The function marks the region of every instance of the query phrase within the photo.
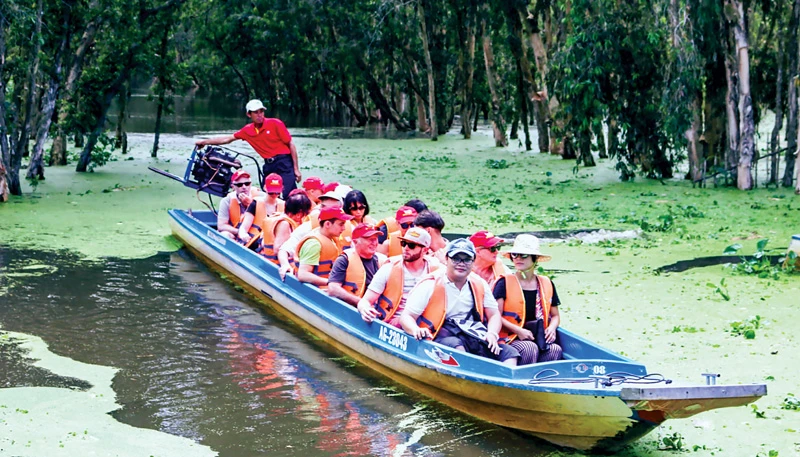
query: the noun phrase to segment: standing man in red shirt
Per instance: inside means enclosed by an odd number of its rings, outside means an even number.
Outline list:
[[[282,198],[285,200],[290,192],[297,187],[296,183],[301,181],[302,177],[299,166],[297,152],[291,136],[283,122],[276,118],[266,118],[264,106],[260,100],[252,99],[246,105],[246,113],[252,122],[232,135],[215,137],[196,141],[196,146],[201,147],[208,145],[221,145],[228,144],[236,140],[245,140],[265,161],[263,168],[263,175],[267,176],[271,173],[278,173],[283,178],[283,189]]]

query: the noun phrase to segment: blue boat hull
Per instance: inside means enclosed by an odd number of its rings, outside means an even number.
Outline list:
[[[385,376],[465,413],[496,424],[522,431],[559,445],[585,450],[614,450],[642,436],[670,417],[686,417],[709,409],[746,404],[767,393],[764,385],[738,386],[641,387],[632,381],[602,384],[591,377],[624,373],[630,377],[647,376],[647,369],[642,365],[590,342],[566,330],[560,329],[558,339],[564,350],[565,360],[518,367],[511,367],[427,341],[418,341],[398,329],[380,322],[365,323],[354,308],[328,296],[315,287],[300,283],[292,275],[281,281],[276,266],[243,247],[219,235],[214,229],[215,218],[212,213],[170,210],[172,233],[204,263],[226,275],[228,279],[247,289],[252,295],[323,341]]]

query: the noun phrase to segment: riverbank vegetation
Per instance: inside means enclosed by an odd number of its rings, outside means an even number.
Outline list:
[[[0,197],[6,180],[10,194],[21,195],[20,171],[27,162],[27,180],[45,179],[45,164],[65,165],[68,138],[81,150],[74,169],[84,173],[102,148],[98,140],[114,129],[116,147],[126,152],[125,113],[132,81],[149,81],[157,109],[151,155],[158,155],[160,125],[175,95],[200,92],[242,98],[260,97],[271,109],[287,109],[297,113],[322,113],[346,125],[387,124],[398,130],[422,130],[435,140],[460,125],[460,136],[470,139],[481,116],[492,123],[495,145],[505,147],[516,138],[528,150],[553,153],[592,167],[598,158],[610,158],[622,181],[639,176],[666,180],[678,172],[699,185],[710,179],[746,190],[754,187],[752,168],[759,158],[771,162],[764,186],[795,186],[798,119],[798,31],[800,0],[672,0],[620,2],[608,0],[467,0],[382,0],[233,2],[188,0],[124,2],[118,0],[6,1],[0,4]],[[767,147],[758,149],[757,128],[767,110],[775,113]],[[113,101],[119,109],[117,126],[107,122]]]

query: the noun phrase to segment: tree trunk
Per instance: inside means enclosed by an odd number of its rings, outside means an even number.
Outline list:
[[[525,151],[532,151],[530,136],[528,125],[528,120],[529,116],[527,95],[525,89],[525,84],[523,75],[521,62],[517,58],[517,86],[518,98],[520,109],[520,116],[523,122],[523,129],[525,137]]]
[[[121,148],[121,152],[123,155],[127,154],[127,137],[126,126],[128,102],[131,95],[130,82],[126,82],[121,90],[119,98],[119,109],[116,132],[115,135],[115,148]]]
[[[438,137],[436,97],[435,81],[426,22],[426,17],[424,9],[423,0],[417,0],[417,11],[421,29],[420,34],[427,71],[428,81],[428,89],[431,141],[437,141]]]
[[[165,91],[159,94],[158,101],[156,117],[154,131],[154,140],[153,147],[151,153],[151,157],[156,158],[159,146],[160,134],[162,119],[164,108],[166,101],[166,95]]]
[[[80,43],[71,59],[72,63],[67,79],[66,83],[63,88],[63,102],[59,109],[57,125],[57,132],[54,138],[49,164],[51,165],[67,165],[67,133],[64,128],[67,118],[67,112],[66,108],[72,101],[72,97],[76,87],[77,82],[82,72],[84,60],[87,53],[94,44],[94,38],[99,28],[101,17],[97,16],[88,23],[80,40]],[[97,7],[98,1],[93,0],[88,8],[92,10]]]
[[[43,8],[43,0],[38,0],[37,7],[37,13],[34,33],[32,37],[33,46],[32,57],[32,63],[29,74],[27,91],[24,109],[25,115],[24,119],[20,127],[14,147],[11,152],[10,166],[11,164],[9,188],[12,195],[22,195],[19,173],[22,158],[28,147],[32,125],[35,95],[37,91],[36,84],[40,60],[39,56],[42,42],[41,35]]]
[[[783,102],[782,100],[785,56],[779,53],[777,65],[778,64],[776,79],[775,114],[775,120],[770,139],[770,165],[769,176],[767,184],[778,185],[779,161],[780,158],[778,152],[780,148],[780,131],[783,125]]]
[[[5,40],[5,27],[0,25],[0,202],[8,201],[9,185],[8,187],[9,177],[8,170],[10,162],[10,149],[8,139],[8,129],[6,123],[6,109],[5,96],[7,87],[5,82],[6,78],[4,74],[5,66],[6,47]],[[5,24],[6,20],[3,8],[0,8],[0,24]]]
[[[508,146],[508,141],[506,137],[506,127],[503,119],[498,91],[498,87],[499,83],[496,78],[496,73],[494,63],[494,57],[490,32],[487,27],[486,19],[489,14],[489,7],[487,2],[482,5],[481,26],[482,39],[487,80],[491,95],[491,111],[495,143],[496,147],[504,147]]]
[[[738,163],[739,143],[739,123],[738,100],[738,79],[735,70],[735,64],[732,57],[726,57],[725,67],[727,88],[726,97],[726,112],[728,141],[724,160],[725,168],[727,172],[735,171]]]
[[[591,131],[587,129],[583,131],[579,134],[579,144],[580,156],[578,159],[578,163],[583,162],[583,165],[587,167],[592,167],[596,165],[593,156],[591,152]]]
[[[800,0],[794,0],[787,35],[787,64],[786,68],[788,85],[787,98],[787,125],[786,129],[787,147],[785,158],[785,169],[781,184],[785,187],[792,187],[795,164],[798,147],[797,141],[798,135],[798,97],[797,86],[800,81],[798,77],[800,73],[800,59],[798,59],[798,28],[800,24]]]
[[[731,4],[737,11],[737,22],[733,24],[733,28],[735,39],[738,76],[738,92],[739,132],[740,136],[737,169],[737,187],[741,190],[749,190],[753,188],[753,181],[751,169],[755,153],[755,130],[753,101],[750,92],[750,77],[749,40],[746,13],[741,0],[731,0]]]
[[[474,68],[474,64],[476,33],[476,29],[475,22],[477,18],[472,2],[464,2],[463,4],[458,0],[452,3],[461,23],[458,29],[458,34],[460,42],[460,51],[458,57],[458,62],[459,72],[462,76],[464,81],[460,86],[461,111],[462,133],[465,139],[471,139],[471,133],[470,123],[473,100]]]
[[[40,110],[41,114],[34,150],[27,173],[27,178],[41,180],[45,179],[44,172],[44,145],[47,139],[55,110],[61,75],[63,59],[66,52],[70,35],[69,30],[71,8],[65,8],[64,12],[63,23],[64,30],[61,43],[55,59],[53,73],[50,78],[47,89],[43,97]]]

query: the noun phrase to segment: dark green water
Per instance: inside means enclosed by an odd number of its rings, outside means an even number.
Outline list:
[[[406,390],[320,345],[297,328],[278,321],[185,253],[161,254],[147,259],[86,262],[70,254],[0,249],[0,323],[3,329],[40,336],[53,352],[79,361],[120,368],[112,384],[122,408],[111,414],[123,423],[191,438],[226,456],[295,455],[332,456],[355,455],[541,455],[552,451],[551,447],[470,418]],[[60,377],[44,369],[31,367],[13,345],[0,345],[0,387],[43,386],[86,389],[86,381]]]
[[[235,132],[249,122],[244,110],[245,100],[234,100],[201,96],[174,97],[171,113],[163,115],[161,133],[174,133],[192,135],[202,132]],[[417,132],[399,132],[394,128],[373,124],[359,128],[353,126],[350,117],[325,116],[319,113],[300,115],[288,112],[269,111],[266,116],[281,118],[295,137],[310,136],[317,138],[380,138],[397,139],[414,138],[418,136]],[[157,107],[156,101],[147,99],[147,89],[141,89],[134,92],[129,102],[125,129],[130,133],[154,133]],[[119,108],[115,105],[109,110],[109,123],[107,127],[113,132],[117,123]],[[304,129],[299,132],[294,129]]]

